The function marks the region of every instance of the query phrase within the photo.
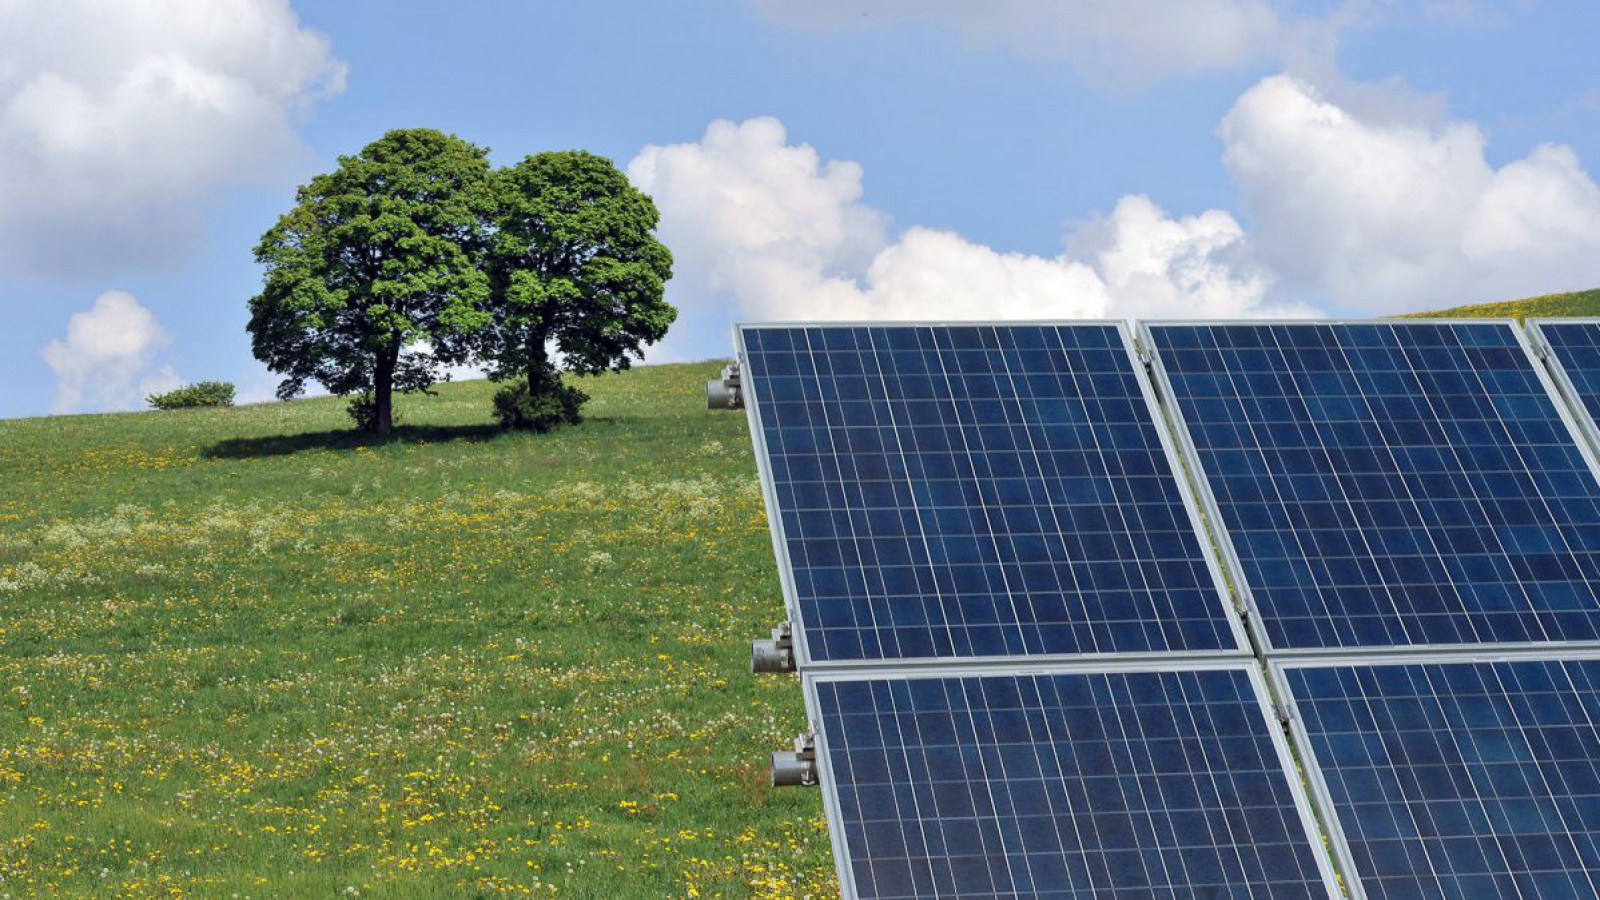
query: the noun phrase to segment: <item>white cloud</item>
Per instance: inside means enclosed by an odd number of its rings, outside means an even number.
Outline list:
[[[1590,286],[1600,281],[1600,192],[1570,148],[1551,144],[1496,170],[1485,158],[1486,135],[1475,124],[1427,116],[1405,117],[1384,113],[1382,103],[1342,105],[1297,78],[1281,75],[1265,79],[1243,95],[1221,124],[1226,166],[1238,184],[1255,228],[1257,249],[1290,289],[1322,296],[1359,311],[1388,312]],[[1368,85],[1360,95],[1370,102],[1381,90]],[[1398,109],[1416,105],[1401,92]]]
[[[173,259],[201,233],[200,208],[218,188],[282,176],[285,164],[304,153],[295,133],[294,113],[312,100],[343,89],[344,69],[322,37],[302,27],[287,0],[146,0],[136,3],[0,0],[0,270],[54,271]]]
[[[1100,317],[1106,314],[1109,300],[1106,289],[1091,267],[1073,260],[1000,252],[951,232],[912,227],[874,259],[848,307],[832,309],[826,318],[909,319],[953,319],[1008,318],[1027,319]]]
[[[59,379],[52,411],[59,414],[90,410],[139,408],[145,395],[172,389],[184,383],[170,366],[155,367],[156,357],[168,345],[168,337],[153,313],[124,291],[109,291],[99,296],[90,310],[74,314],[69,320],[66,339],[51,341],[43,350],[44,358]]]
[[[818,28],[862,28],[918,21],[950,29],[975,46],[1003,48],[1035,60],[1063,59],[1093,79],[1122,80],[1231,69],[1275,54],[1288,35],[1297,30],[1293,22],[1286,22],[1266,0],[988,0],[980,3],[969,0],[754,0],[756,7],[773,20],[790,26]]]
[[[1193,217],[1171,218],[1146,196],[1138,195],[1121,198],[1112,214],[1082,227],[1068,240],[1069,251],[1092,262],[1112,298],[1111,314],[1121,317],[1162,318],[1248,318],[1264,316],[1316,316],[1318,311],[1306,305],[1272,299],[1273,274],[1256,261],[1250,240],[1233,216],[1222,210],[1209,210]]]
[[[712,290],[730,292],[747,298],[747,311],[766,316],[805,301],[788,293],[791,285],[802,284],[806,292],[847,290],[838,279],[865,266],[886,243],[887,216],[860,203],[862,168],[854,162],[823,161],[811,146],[787,144],[784,126],[774,118],[756,118],[738,124],[721,119],[712,123],[699,143],[645,147],[628,166],[629,178],[653,196],[665,215],[663,226],[679,272],[696,272]]]
[[[790,144],[783,125],[773,118],[713,122],[700,142],[644,148],[627,167],[631,180],[653,196],[662,213],[661,234],[677,259],[668,297],[682,309],[682,319],[655,358],[682,357],[725,347],[723,326],[734,320],[945,319],[1025,319],[1175,315],[1198,317],[1309,314],[1310,310],[1266,303],[1270,275],[1253,261],[1243,230],[1228,213],[1212,210],[1195,217],[1173,218],[1145,197],[1124,197],[1110,214],[1073,229],[1063,254],[1051,257],[999,251],[951,232],[914,227],[891,239],[886,215],[862,202],[862,170],[854,162],[824,161],[811,146]]]

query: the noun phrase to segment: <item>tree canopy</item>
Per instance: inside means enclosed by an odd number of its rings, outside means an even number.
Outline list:
[[[487,267],[490,276],[492,317],[486,327],[469,338],[477,356],[491,365],[495,378],[524,377],[534,392],[554,378],[557,367],[587,375],[627,367],[645,346],[662,338],[677,314],[664,299],[664,287],[671,274],[672,254],[653,235],[660,216],[651,198],[634,188],[610,160],[581,150],[539,153],[495,173],[496,231],[489,243]]]
[[[425,389],[437,381],[439,365],[459,360],[455,337],[482,329],[488,321],[489,280],[480,263],[494,202],[487,151],[457,137],[428,129],[393,130],[352,157],[340,157],[336,171],[317,176],[297,192],[297,204],[264,235],[254,255],[266,268],[264,290],[250,301],[252,345],[256,357],[285,377],[278,389],[280,399],[299,395],[309,381],[318,381],[334,394],[371,393],[365,427],[382,434],[392,427],[392,392]]]

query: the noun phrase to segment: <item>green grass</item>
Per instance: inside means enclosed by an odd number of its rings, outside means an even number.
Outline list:
[[[837,896],[818,792],[766,787],[765,757],[805,727],[800,693],[792,678],[748,675],[748,642],[781,618],[781,599],[743,414],[705,412],[702,385],[716,364],[645,368],[588,381],[590,422],[548,435],[504,434],[489,426],[490,387],[481,381],[444,386],[437,397],[402,398],[399,439],[374,445],[351,437],[340,401],[325,399],[227,409],[0,421],[0,895],[411,897],[517,895],[607,898]]]
[[[1418,314],[1413,317],[1519,318],[1600,316],[1600,289],[1579,292],[1555,294],[1519,300],[1471,305]]]

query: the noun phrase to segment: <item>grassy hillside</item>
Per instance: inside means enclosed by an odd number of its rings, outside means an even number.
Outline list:
[[[1520,319],[1539,317],[1561,317],[1600,316],[1600,289],[1579,292],[1555,294],[1519,300],[1471,305],[1425,313],[1415,314],[1415,317],[1514,317]]]
[[[817,791],[768,789],[765,756],[804,726],[801,699],[793,679],[747,674],[748,642],[780,618],[781,603],[743,415],[704,411],[703,384],[716,365],[653,367],[590,381],[589,424],[546,436],[501,434],[488,427],[489,386],[470,382],[401,401],[402,439],[375,446],[350,439],[341,403],[328,399],[234,409],[0,421],[0,894],[50,892],[103,896],[384,897],[521,895],[607,898],[828,896],[836,893]]]

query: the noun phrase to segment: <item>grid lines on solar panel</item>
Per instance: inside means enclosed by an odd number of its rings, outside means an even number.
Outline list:
[[[1566,322],[1545,322],[1539,323],[1540,332],[1571,382],[1573,390],[1590,418],[1600,425],[1600,321]]]
[[[1317,860],[1254,686],[1243,668],[1216,670],[821,681],[816,688],[831,771],[828,788],[837,792],[849,876],[862,898],[979,897],[1114,898],[1152,897],[1327,897]]]
[[[1326,648],[1600,640],[1600,484],[1518,336],[1506,323],[1150,325],[1150,334],[1272,648]]]
[[[806,645],[813,661],[1240,649],[1119,328],[1096,326],[930,326],[746,328],[742,331],[749,391],[759,422]]]
[[[1466,897],[1512,897],[1539,900],[1600,897],[1600,661],[1590,659],[1287,668],[1285,675],[1364,889],[1371,898]]]

